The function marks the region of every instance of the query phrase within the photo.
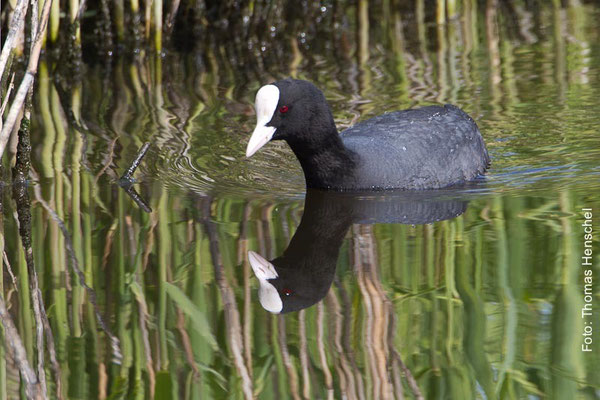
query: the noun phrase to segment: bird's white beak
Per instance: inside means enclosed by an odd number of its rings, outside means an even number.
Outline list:
[[[267,125],[271,120],[276,110],[279,99],[279,89],[273,85],[265,85],[259,89],[256,96],[255,105],[257,116],[257,124],[248,143],[246,151],[246,157],[250,157],[268,142],[271,140],[277,128]]]
[[[248,143],[246,151],[246,157],[251,157],[255,153],[268,142],[270,141],[274,134],[277,128],[261,125],[257,125],[253,132],[251,137]]]
[[[259,291],[259,301],[264,309],[272,313],[280,313],[283,308],[283,303],[276,288],[267,280],[277,278],[278,275],[272,263],[253,251],[248,251],[248,258],[254,273],[258,279],[260,284]]]

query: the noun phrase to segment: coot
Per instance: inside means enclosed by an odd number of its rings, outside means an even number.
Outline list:
[[[433,189],[451,186],[475,179],[487,169],[490,161],[484,141],[474,120],[454,105],[432,106],[387,113],[357,124],[339,134],[329,107],[322,92],[310,82],[288,78],[261,87],[256,96],[257,125],[248,143],[246,156],[250,157],[270,140],[285,140],[297,157],[305,174],[306,186],[312,188],[353,191],[397,189]]]

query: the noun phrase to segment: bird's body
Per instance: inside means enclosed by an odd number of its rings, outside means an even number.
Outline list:
[[[321,91],[309,82],[287,79],[262,87],[257,96],[256,104],[259,123],[248,145],[247,156],[251,155],[270,140],[282,139],[287,141],[300,163],[305,175],[307,187],[345,191],[383,190],[392,189],[436,189],[460,184],[474,179],[485,171],[490,161],[483,139],[475,122],[464,112],[454,105],[431,106],[388,113],[361,122],[340,133],[336,129],[331,112]]]
[[[355,125],[341,133],[342,142],[347,149],[357,155],[356,163],[349,180],[343,187],[349,189],[431,189],[445,187],[471,180],[484,172],[489,162],[484,142],[474,121],[458,107],[448,105],[444,106],[432,106],[383,114]]]

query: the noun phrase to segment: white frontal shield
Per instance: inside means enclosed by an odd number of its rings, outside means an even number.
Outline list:
[[[259,89],[256,96],[255,105],[257,116],[257,124],[248,143],[246,153],[246,157],[250,157],[264,145],[271,140],[277,128],[271,127],[266,125],[272,118],[276,110],[280,93],[278,88],[273,85],[265,85]]]

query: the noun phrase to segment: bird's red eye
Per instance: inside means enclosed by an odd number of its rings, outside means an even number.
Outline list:
[[[286,289],[283,290],[283,294],[287,296],[290,296],[292,294],[292,290],[286,288]]]
[[[279,111],[281,112],[279,113],[285,113],[289,110],[288,106],[283,105],[285,106],[280,107]]]

